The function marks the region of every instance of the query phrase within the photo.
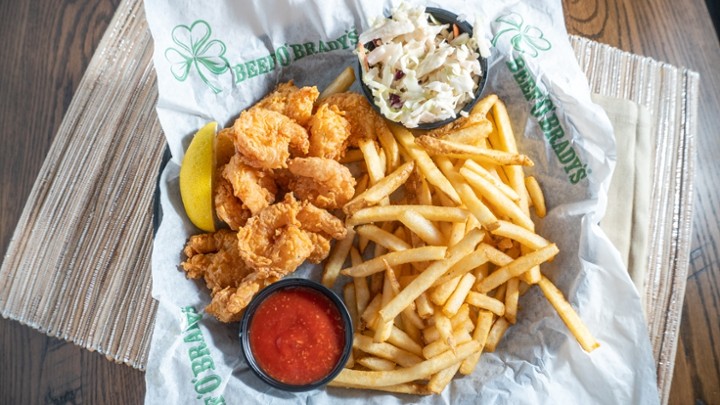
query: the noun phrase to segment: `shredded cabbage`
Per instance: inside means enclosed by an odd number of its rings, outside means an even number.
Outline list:
[[[423,7],[413,7],[401,2],[399,7],[392,11],[392,17],[376,20],[369,30],[360,35],[358,53],[363,71],[362,80],[371,91],[376,105],[387,118],[410,128],[426,123],[430,123],[456,117],[465,105],[472,100],[483,72],[479,60],[479,46],[476,32],[455,34],[451,24],[441,24],[425,11]],[[373,44],[372,50],[367,51],[362,44]]]

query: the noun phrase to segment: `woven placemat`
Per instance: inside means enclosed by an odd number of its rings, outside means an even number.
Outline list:
[[[156,306],[150,294],[150,255],[152,247],[153,197],[165,142],[155,111],[157,99],[156,75],[152,67],[152,43],[141,0],[123,0],[98,48],[75,95],[25,206],[0,270],[0,314],[53,336],[66,339],[90,350],[101,352],[111,359],[143,370],[146,363]],[[658,368],[658,383],[665,403],[670,387],[689,258],[694,147],[699,77],[696,73],[631,54],[579,37],[569,37],[594,92],[635,101],[649,109],[655,119],[655,160],[652,181],[649,258],[645,284],[647,322]]]

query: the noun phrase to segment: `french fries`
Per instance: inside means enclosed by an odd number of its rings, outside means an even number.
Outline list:
[[[351,86],[355,80],[355,76],[354,69],[348,66],[328,85],[318,97],[318,101],[321,101],[333,94],[340,93],[347,91]]]
[[[390,131],[359,142],[359,149],[346,159],[353,162],[364,161],[365,172],[358,175],[364,182],[354,198],[343,207],[349,237],[334,246],[323,280],[331,283],[345,275],[353,279],[345,285],[344,291],[356,321],[353,360],[330,385],[342,387],[371,389],[420,395],[442,392],[456,374],[471,374],[480,360],[482,351],[495,351],[507,330],[521,318],[519,298],[536,283],[586,352],[591,351],[599,345],[559,290],[540,271],[540,266],[554,258],[559,252],[557,245],[536,233],[529,207],[535,207],[537,217],[543,217],[547,211],[541,189],[534,177],[524,175],[523,166],[533,166],[530,158],[518,152],[505,106],[494,94],[478,102],[470,114],[445,127],[426,134],[415,134],[394,124],[389,125]],[[338,269],[346,260],[350,255],[350,266]]]

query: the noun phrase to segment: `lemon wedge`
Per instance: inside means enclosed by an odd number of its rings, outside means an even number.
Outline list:
[[[212,191],[214,171],[214,142],[217,126],[217,122],[210,122],[198,131],[194,136],[184,156],[180,170],[180,194],[187,215],[193,224],[202,230],[208,232],[215,231]]]

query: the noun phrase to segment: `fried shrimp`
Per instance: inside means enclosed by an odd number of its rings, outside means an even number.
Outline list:
[[[350,146],[357,147],[360,140],[365,139],[374,139],[378,131],[390,131],[383,118],[374,110],[366,98],[359,94],[347,92],[334,94],[326,98],[323,102],[332,106],[336,106],[339,110],[345,112],[344,116],[350,124],[351,128],[351,134],[348,140]]]
[[[306,126],[311,118],[315,102],[320,94],[316,86],[299,88],[294,85],[293,80],[288,82],[279,84],[274,91],[257,103],[254,108],[262,108],[274,111],[285,115],[291,118],[301,125]]]
[[[320,209],[306,202],[300,202],[296,200],[292,193],[288,193],[283,201],[270,206],[248,220],[247,224],[238,231],[239,250],[245,264],[257,271],[268,271],[275,272],[284,276],[292,272],[307,259],[311,257],[316,260],[323,260],[329,252],[329,239],[327,244],[316,244],[320,238],[335,237],[344,237],[345,229],[341,221],[327,212],[328,218],[316,211]],[[305,224],[299,219],[305,216],[309,219],[320,219],[332,222],[321,225],[315,223]],[[331,231],[327,233],[324,229]]]
[[[235,147],[240,154],[244,163],[257,169],[273,169],[285,167],[291,151],[294,155],[303,156],[307,154],[309,147],[308,133],[305,129],[290,118],[278,112],[262,108],[254,108],[243,112],[233,125]]]
[[[232,186],[233,193],[253,215],[274,202],[277,189],[271,171],[263,171],[244,164],[241,159],[240,155],[236,154],[230,160],[222,169],[222,177],[229,181]]]
[[[334,105],[322,104],[313,116],[309,123],[310,140],[309,156],[340,160],[344,155],[348,145],[348,139],[351,133],[351,128],[350,124],[341,111]]]
[[[249,277],[253,275],[253,271],[245,265],[239,254],[236,232],[227,230],[221,230],[214,233],[195,235],[189,239],[183,251],[187,259],[180,264],[188,278],[196,279],[203,278],[210,291],[212,300],[205,310],[223,322],[230,322],[239,321],[243,309],[229,305],[230,301],[246,296],[246,292],[254,288],[253,283],[247,281]],[[250,277],[251,281],[257,277]]]
[[[214,191],[214,197],[215,211],[218,218],[229,226],[232,230],[236,230],[243,226],[251,215],[250,210],[244,206],[241,200],[234,195],[233,188],[229,181],[220,175],[217,175]]]
[[[288,187],[300,200],[306,200],[318,207],[332,209],[341,207],[353,197],[356,182],[349,169],[341,164],[333,160],[315,157],[291,159],[288,163],[288,169],[291,175]]]

